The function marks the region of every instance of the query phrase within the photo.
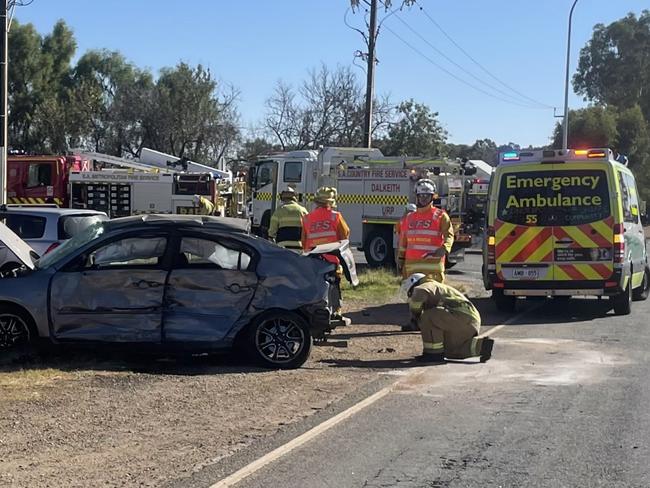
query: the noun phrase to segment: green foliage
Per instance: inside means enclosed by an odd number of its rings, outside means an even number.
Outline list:
[[[626,109],[638,104],[645,115],[646,120],[650,119],[650,11],[646,10],[637,18],[632,12],[625,17],[606,26],[602,24],[596,24],[591,40],[581,49],[578,71],[573,79],[575,91],[579,94],[584,95],[586,99],[605,105],[611,105]]]
[[[431,111],[429,107],[411,99],[401,103],[397,108],[399,118],[396,123],[391,124],[386,138],[380,141],[379,146],[386,155],[432,156],[441,154],[447,137],[447,133],[437,119],[439,113]]]

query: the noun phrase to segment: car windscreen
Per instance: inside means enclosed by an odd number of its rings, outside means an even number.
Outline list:
[[[496,217],[503,221],[519,225],[556,226],[579,225],[606,219],[610,214],[610,202],[607,178],[607,174],[604,170],[592,169],[550,169],[538,171],[506,172],[500,178]]]
[[[106,221],[101,221],[90,225],[86,229],[74,236],[58,247],[41,257],[36,263],[36,268],[43,269],[49,267],[54,263],[74,252],[88,243],[102,235],[106,229]]]
[[[109,219],[106,215],[99,214],[91,215],[84,214],[80,215],[69,215],[61,216],[58,223],[58,240],[67,240],[82,232],[87,228],[95,223],[102,222]]]

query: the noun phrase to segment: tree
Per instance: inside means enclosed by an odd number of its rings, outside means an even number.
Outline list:
[[[571,110],[569,114],[569,132],[568,147],[573,148],[606,147],[615,147],[618,138],[617,121],[617,117],[615,111],[611,109],[607,109],[601,106],[595,106],[577,110]],[[561,124],[557,122],[554,133],[554,147],[562,147],[562,133],[563,129]]]
[[[446,140],[447,134],[438,121],[438,112],[432,112],[428,106],[416,102],[412,99],[401,103],[397,108],[399,119],[396,123],[391,124],[386,138],[382,141],[380,146],[386,155],[436,156],[441,154]]]
[[[645,9],[638,18],[632,12],[623,18],[608,25],[599,24],[595,26],[591,40],[581,49],[578,70],[573,79],[574,87],[577,93],[582,95],[588,100],[605,105],[613,105],[623,110],[639,104],[646,120],[650,120],[650,11]]]

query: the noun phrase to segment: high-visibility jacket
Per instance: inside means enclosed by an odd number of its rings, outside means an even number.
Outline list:
[[[301,235],[302,233],[302,218],[309,213],[305,208],[295,201],[293,201],[283,205],[275,211],[271,218],[268,234],[279,246],[291,249],[302,249]]]
[[[199,204],[197,205],[197,209],[196,211],[198,215],[213,215],[214,211],[214,204],[208,199],[202,196],[201,196],[199,200]]]
[[[444,281],[444,274],[445,260],[444,256],[433,256],[442,247],[449,253],[453,244],[453,229],[450,219],[445,211],[430,205],[407,215],[401,227],[398,260],[403,262],[402,271],[403,276],[407,277],[414,273],[423,273],[440,282]]]
[[[350,230],[341,213],[325,207],[318,207],[303,217],[303,228],[302,237],[303,249],[310,250],[319,245],[326,244],[342,240],[349,239]],[[338,264],[338,258],[331,256],[324,256],[329,261]]]

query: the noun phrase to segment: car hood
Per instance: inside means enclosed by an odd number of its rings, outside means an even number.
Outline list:
[[[9,228],[5,224],[0,222],[0,242],[10,249],[19,261],[33,271],[35,267],[34,263],[35,259],[38,259],[38,254],[24,241]]]

